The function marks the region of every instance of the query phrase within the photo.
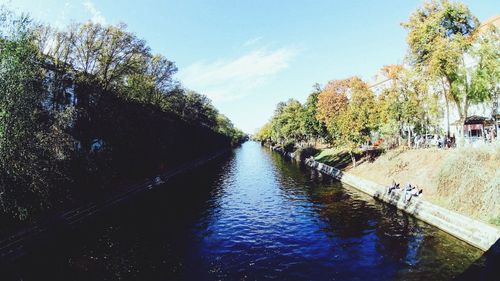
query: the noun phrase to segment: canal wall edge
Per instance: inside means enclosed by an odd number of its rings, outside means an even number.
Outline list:
[[[202,166],[217,158],[231,151],[233,147],[227,147],[207,154],[203,156],[185,163],[167,172],[153,176],[139,183],[123,189],[107,198],[102,198],[94,202],[90,202],[86,205],[76,206],[60,214],[56,214],[37,223],[33,226],[26,227],[15,230],[11,234],[4,237],[0,237],[0,269],[8,265],[13,261],[25,255],[29,248],[40,243],[41,239],[46,239],[48,231],[61,231],[69,228],[73,225],[93,216],[106,209],[131,199],[140,193],[148,192],[160,186],[170,179]]]
[[[488,250],[500,237],[500,229],[490,225],[458,213],[436,205],[418,197],[412,197],[410,201],[406,203],[403,198],[401,191],[388,193],[388,187],[379,184],[374,182],[342,171],[338,169],[309,158],[304,160],[304,164],[322,173],[330,176],[363,192],[371,196],[394,206],[401,210],[454,236],[484,251]],[[296,160],[294,153],[277,151],[285,156]]]

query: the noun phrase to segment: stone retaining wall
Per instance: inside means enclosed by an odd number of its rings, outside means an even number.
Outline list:
[[[311,158],[304,161],[306,165],[321,172],[322,173],[333,177],[344,183],[349,185],[373,197],[395,206],[409,214],[446,232],[476,247],[485,251],[489,249],[500,237],[500,229],[493,226],[438,206],[418,197],[412,197],[409,202],[405,202],[402,190],[395,190],[388,194],[388,187],[376,183],[344,172],[338,169],[316,161]],[[295,156],[293,153],[281,153],[284,155],[291,158]]]

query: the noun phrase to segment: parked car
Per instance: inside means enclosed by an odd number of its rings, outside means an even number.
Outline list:
[[[420,147],[440,146],[439,145],[439,139],[443,139],[443,144],[444,142],[444,137],[441,137],[437,135],[431,134],[426,134],[422,135],[417,135],[416,139],[420,140],[419,141],[419,144],[415,146]]]

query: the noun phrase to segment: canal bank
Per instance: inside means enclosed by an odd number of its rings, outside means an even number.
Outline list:
[[[488,250],[500,237],[500,229],[482,222],[438,206],[418,197],[413,197],[409,202],[405,202],[402,191],[388,193],[387,187],[342,171],[338,169],[319,162],[312,159],[304,159],[304,164],[322,173],[332,177],[361,191],[377,199],[392,205],[405,212],[418,218],[484,251]],[[284,156],[296,160],[294,153],[286,152],[279,150],[275,150]]]
[[[98,198],[84,205],[72,208],[56,215],[41,219],[31,226],[15,230],[9,235],[0,238],[0,269],[6,266],[23,256],[34,247],[48,239],[53,239],[54,233],[58,235],[71,229],[83,221],[95,216],[118,205],[126,202],[139,195],[150,191],[156,188],[164,186],[164,183],[206,164],[230,152],[233,148],[227,148],[211,152],[203,156],[179,165],[176,167],[161,174],[150,177],[139,183],[124,188],[104,198]]]
[[[300,164],[288,160],[254,142],[247,142],[226,155],[201,167],[167,182],[168,188],[156,188],[82,223],[72,236],[63,236],[32,255],[24,257],[10,278],[2,275],[3,280],[230,280],[451,280],[462,273],[483,255],[482,251],[447,233],[351,187]]]

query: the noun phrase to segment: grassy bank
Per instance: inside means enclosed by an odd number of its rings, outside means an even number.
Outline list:
[[[355,168],[351,166],[348,154],[342,150],[326,149],[315,155],[315,160],[341,168],[353,174],[384,185],[389,185],[394,180],[403,184],[409,182],[424,190],[423,196],[427,200],[446,208],[500,227],[500,143],[496,143],[472,148],[463,148],[446,150],[436,149],[405,149],[401,148],[390,150],[371,161],[358,155],[360,160]]]

